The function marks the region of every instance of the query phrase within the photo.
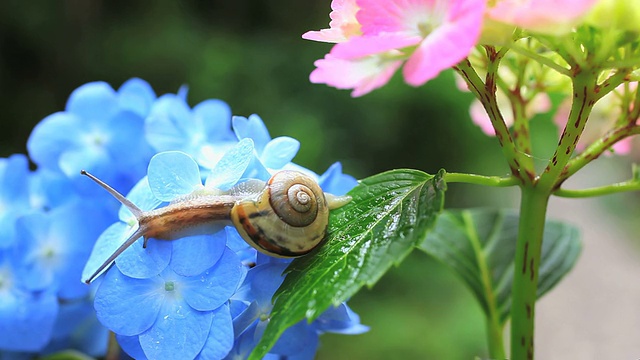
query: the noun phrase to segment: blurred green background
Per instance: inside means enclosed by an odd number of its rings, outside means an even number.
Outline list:
[[[237,115],[260,114],[274,136],[287,135],[300,139],[302,146],[295,162],[321,173],[333,162],[342,161],[345,172],[360,178],[390,169],[405,167],[435,173],[438,169],[500,175],[506,172],[496,140],[485,136],[468,118],[468,106],[472,96],[456,91],[451,71],[420,88],[408,87],[397,74],[389,85],[361,98],[351,99],[349,92],[312,84],[307,80],[315,59],[322,58],[331,45],[301,40],[302,32],[328,27],[330,0],[191,1],[27,1],[9,0],[0,3],[0,156],[26,151],[25,144],[33,125],[49,114],[62,110],[71,91],[86,82],[104,80],[116,88],[132,76],[148,80],[158,94],[176,91],[183,83],[189,86],[189,101],[192,106],[207,98],[225,99]],[[318,359],[469,359],[486,356],[484,326],[480,309],[469,292],[447,268],[416,251],[401,266],[390,271],[373,289],[361,291],[350,303],[372,331],[360,336],[324,335]],[[511,204],[506,192],[489,190],[471,194],[472,188],[453,184],[447,194],[447,207]],[[535,125],[551,129],[550,121]]]

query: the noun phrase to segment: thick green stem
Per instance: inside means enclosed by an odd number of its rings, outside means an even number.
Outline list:
[[[541,257],[541,252],[546,212],[550,193],[538,187],[522,187],[519,224],[512,291],[511,318],[511,360],[534,359],[534,330],[535,308],[537,296],[538,273]]]
[[[544,189],[552,189],[560,185],[561,181],[558,180],[562,177],[562,172],[569,161],[573,153],[586,124],[588,118],[596,100],[596,74],[592,72],[578,71],[572,79],[573,83],[573,100],[571,110],[556,150],[548,165],[540,177],[537,185]]]

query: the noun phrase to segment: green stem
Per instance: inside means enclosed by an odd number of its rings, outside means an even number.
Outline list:
[[[512,45],[509,49],[519,54],[534,60],[539,63],[545,65],[550,68],[563,75],[567,76],[571,76],[570,70],[563,67],[552,60],[539,54],[517,45]]]
[[[634,191],[640,190],[640,183],[636,180],[629,180],[604,186],[585,189],[574,190],[570,189],[559,189],[552,193],[556,196],[568,198],[582,198],[600,196],[623,192]]]
[[[534,331],[535,305],[537,297],[538,271],[541,258],[541,252],[545,221],[546,211],[550,194],[539,187],[522,187],[518,235],[516,249],[513,285],[512,290],[511,319],[511,360],[531,360],[534,356]]]
[[[472,66],[469,60],[466,59],[457,64],[454,69],[458,72],[468,85],[469,89],[480,101],[484,107],[490,119],[508,165],[512,174],[523,182],[528,182],[533,175],[533,169],[522,168],[521,163],[525,163],[520,159],[524,156],[517,148],[497,104],[495,75],[490,71],[487,76],[487,83],[482,81]],[[490,70],[494,70],[494,66],[489,66]],[[495,63],[495,59],[490,63]]]
[[[566,167],[558,179],[559,184],[574,174],[585,166],[590,162],[597,158],[610,148],[616,143],[628,137],[640,134],[640,126],[634,125],[613,129],[595,142],[590,145],[587,149],[567,163]]]
[[[573,83],[573,100],[571,110],[566,124],[555,152],[539,179],[538,184],[542,189],[552,189],[560,185],[561,181],[560,178],[565,167],[571,158],[580,137],[583,131],[590,113],[595,103],[596,91],[596,76],[593,72],[576,70],[576,73],[572,79]]]
[[[512,176],[507,177],[489,176],[479,175],[475,174],[459,173],[446,173],[444,177],[445,182],[450,183],[465,183],[489,186],[496,187],[506,187],[515,186],[520,183],[518,179]]]

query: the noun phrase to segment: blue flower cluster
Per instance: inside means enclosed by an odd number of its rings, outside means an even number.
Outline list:
[[[289,168],[301,171],[316,179],[323,190],[340,196],[357,184],[354,178],[344,174],[338,162],[320,176],[291,162],[301,144],[288,136],[272,139],[259,116],[238,117],[220,100],[205,100],[191,109],[186,103],[186,90],[157,97],[147,82],[131,78],[116,91],[104,82],[86,83],[72,93],[64,111],[48,116],[34,129],[28,143],[29,156],[38,169],[30,172],[26,156],[16,155],[0,160],[0,345],[0,358],[76,348],[92,356],[105,355],[109,330],[115,333],[121,348],[134,358],[245,359],[258,342],[269,320],[273,295],[283,280],[282,273],[289,261],[256,253],[227,221],[214,226],[204,235],[189,235],[173,241],[149,240],[145,247],[141,238],[125,250],[89,287],[80,281],[92,275],[104,261],[138,229],[138,218],[105,191],[79,174],[84,168],[118,190],[128,192],[127,198],[144,212],[193,196],[225,194],[247,181],[266,181],[276,171]],[[301,322],[287,331],[268,355],[276,359],[313,359],[318,345],[318,336],[325,332],[356,334],[368,330],[345,304],[324,313],[314,323]]]

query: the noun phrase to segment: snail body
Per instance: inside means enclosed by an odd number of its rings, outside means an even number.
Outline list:
[[[260,190],[255,181],[249,185],[242,183],[223,195],[196,195],[177,200],[164,207],[148,211],[143,211],[110,186],[85,171],[81,172],[103,187],[132,212],[138,223],[138,228],[126,241],[111,254],[85,282],[89,283],[99,275],[123,252],[140,238],[144,238],[143,246],[146,247],[149,238],[161,240],[173,240],[186,236],[212,233],[220,229],[220,226],[231,221],[245,241],[259,251],[271,256],[288,258],[302,256],[318,246],[325,237],[328,224],[329,210],[343,205],[350,201],[350,196],[334,196],[323,192],[317,183],[307,175],[296,171],[283,170],[274,174],[268,182]]]

